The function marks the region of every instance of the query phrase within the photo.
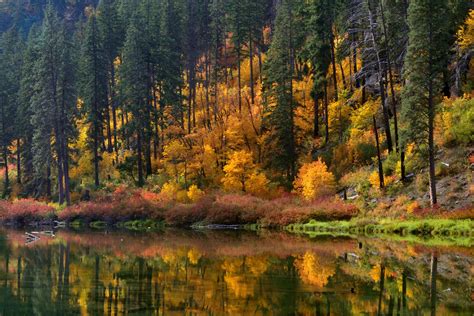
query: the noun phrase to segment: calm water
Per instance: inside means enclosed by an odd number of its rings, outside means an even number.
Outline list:
[[[171,230],[160,233],[145,234],[59,231],[54,238],[43,237],[38,241],[26,244],[24,231],[0,231],[0,315],[121,315],[126,314],[147,315],[473,315],[473,272],[474,250],[470,248],[435,248],[377,240],[361,240],[327,238],[311,239],[280,233],[262,233],[209,231],[205,232]]]

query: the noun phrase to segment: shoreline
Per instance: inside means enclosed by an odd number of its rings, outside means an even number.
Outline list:
[[[64,229],[80,231],[85,230],[97,231],[108,230],[124,230],[143,233],[160,231],[173,228],[210,231],[234,231],[238,230],[259,232],[270,231],[284,231],[288,233],[313,238],[324,236],[358,238],[362,237],[366,238],[387,239],[393,241],[412,242],[420,244],[436,246],[453,246],[474,247],[474,221],[467,219],[462,220],[436,219],[384,220],[367,222],[367,220],[357,218],[349,221],[335,221],[321,222],[313,220],[305,224],[297,223],[284,226],[270,227],[258,224],[215,224],[197,223],[190,225],[169,225],[162,221],[150,220],[133,220],[118,222],[95,221],[87,222],[77,219],[68,223],[64,222],[56,222],[52,220],[31,222],[23,225],[15,225],[11,223],[0,223],[0,227],[18,229],[25,228]]]

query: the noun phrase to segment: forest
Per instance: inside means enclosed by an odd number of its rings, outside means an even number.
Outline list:
[[[474,7],[470,0],[126,0],[71,1],[7,0],[0,2],[0,167],[4,170],[0,176],[0,221],[18,222],[51,218],[73,222],[80,219],[90,222],[128,221],[149,219],[172,224],[253,224],[280,226],[317,220],[347,220],[353,218],[468,220],[473,218],[474,114]],[[473,232],[469,221],[465,232]]]

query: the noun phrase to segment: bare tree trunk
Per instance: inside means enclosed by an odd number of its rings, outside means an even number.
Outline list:
[[[384,72],[380,55],[380,51],[378,47],[376,39],[375,26],[375,22],[373,14],[369,2],[367,3],[368,9],[369,20],[371,35],[371,39],[373,47],[376,53],[377,61],[377,67],[379,78],[379,85],[381,101],[381,105],[383,114],[384,127],[386,136],[388,151],[391,152],[393,151],[393,146],[391,134],[390,121],[389,115],[386,104],[386,94],[384,82]]]
[[[381,152],[380,148],[378,130],[375,116],[373,116],[374,131],[376,143],[377,151],[378,165],[379,181],[380,189],[383,189],[384,187],[384,180],[383,167],[381,157]]]

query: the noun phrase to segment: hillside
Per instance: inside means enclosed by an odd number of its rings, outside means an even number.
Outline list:
[[[9,1],[0,2],[0,69],[0,105],[1,192],[8,205],[27,203],[44,215],[50,212],[69,222],[84,215],[89,221],[102,220],[117,210],[118,221],[148,217],[173,222],[192,224],[196,222],[283,225],[311,220],[348,219],[355,217],[404,219],[437,216],[460,219],[473,217],[474,111],[474,9],[469,1],[427,1],[353,0],[321,1],[285,0],[281,1],[223,0],[149,0],[53,1]],[[126,212],[134,207],[141,209],[132,215]]]

